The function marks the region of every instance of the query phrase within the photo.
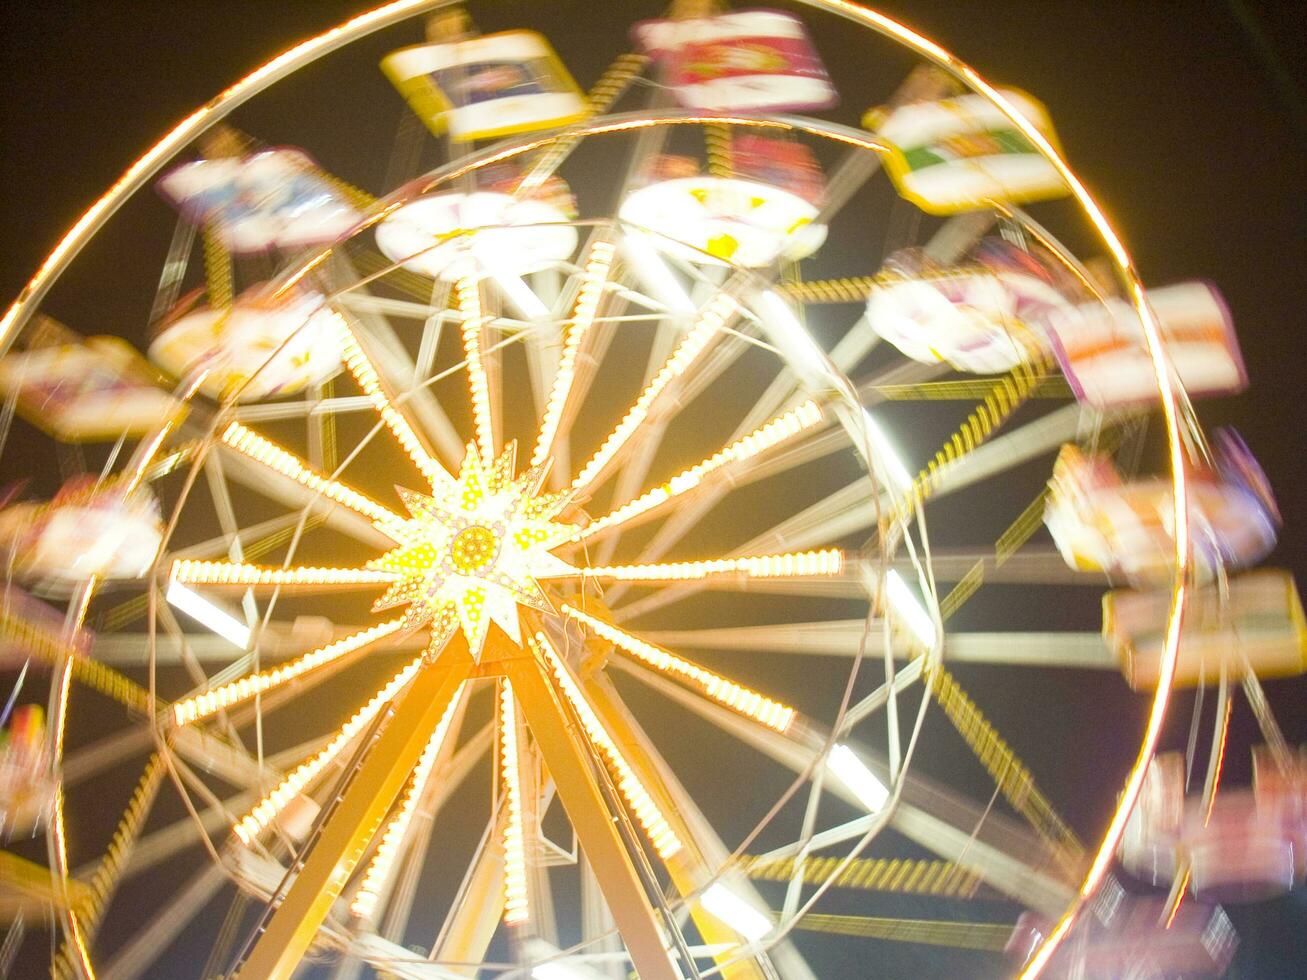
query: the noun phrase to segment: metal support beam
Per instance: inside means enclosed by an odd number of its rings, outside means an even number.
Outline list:
[[[326,821],[282,903],[272,915],[237,974],[238,980],[289,980],[348,879],[404,785],[450,701],[468,675],[471,657],[460,631],[441,654],[438,661],[421,671],[393,710],[391,718]]]
[[[581,745],[540,664],[513,645],[501,661],[503,672],[511,684],[555,783],[561,800],[601,886],[641,980],[680,980],[680,973],[663,944],[657,918],[609,812]]]
[[[674,886],[682,896],[696,894],[717,876],[745,901],[755,901],[760,908],[767,906],[746,875],[734,868],[724,868],[730,854],[626,706],[607,674],[595,673],[583,680],[586,695],[612,737],[622,747],[623,755],[684,845],[681,851],[665,862]],[[689,911],[706,945],[723,948],[717,962],[729,962],[740,945],[749,942],[694,902]],[[736,962],[724,968],[721,975],[729,980],[775,975],[766,954],[760,954],[757,960]],[[772,957],[788,961],[782,975],[789,980],[812,977],[811,971],[793,949],[772,950]]]

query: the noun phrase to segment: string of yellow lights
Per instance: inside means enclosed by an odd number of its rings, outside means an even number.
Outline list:
[[[703,352],[738,308],[738,302],[727,293],[719,293],[704,309],[662,366],[641,392],[633,404],[592,457],[582,467],[572,482],[573,491],[581,491],[594,482],[648,417],[655,401]]]
[[[499,716],[498,737],[500,770],[505,818],[502,844],[504,853],[504,922],[511,925],[524,923],[530,916],[530,908],[526,866],[521,779],[519,767],[517,708],[512,687],[508,679],[501,679],[499,689]]]
[[[493,415],[486,372],[481,353],[481,335],[483,320],[479,283],[475,279],[465,277],[458,280],[456,288],[457,301],[461,317],[460,331],[466,360],[466,370],[471,399],[477,442],[483,460],[494,460],[496,443],[493,425]]]
[[[560,603],[560,612],[586,626],[596,635],[654,668],[693,683],[712,699],[779,732],[786,732],[797,714],[794,709],[642,640],[619,628],[594,617],[567,603]]]
[[[358,384],[375,408],[402,448],[422,474],[434,486],[445,484],[453,480],[449,473],[426,449],[406,417],[395,407],[387,394],[376,370],[349,326],[343,320],[339,323],[343,360]]]
[[[592,522],[573,536],[574,541],[587,540],[600,532],[625,524],[698,487],[706,477],[729,465],[752,458],[815,426],[824,417],[821,407],[812,401],[807,401],[773,419],[711,456],[677,474],[667,481]]]
[[[399,851],[446,739],[466,684],[459,687],[423,751],[410,779],[400,804],[382,834],[378,846],[365,870],[359,887],[351,903],[351,913],[367,921],[373,918],[382,895],[395,870]]]
[[[345,746],[369,725],[385,705],[394,699],[419,671],[427,655],[423,654],[415,658],[398,672],[337,730],[335,735],[317,752],[285,776],[282,781],[233,826],[233,832],[242,843],[249,845],[286,806],[309,786],[343,750]]]
[[[590,740],[598,749],[614,775],[617,786],[660,858],[666,860],[680,852],[683,845],[650,795],[589,703],[577,682],[543,632],[537,632],[527,640],[534,653],[547,664]]]
[[[233,705],[270,691],[338,660],[342,657],[395,634],[404,626],[403,617],[381,623],[316,649],[289,662],[239,679],[194,696],[177,701],[173,706],[174,721],[181,726],[210,716]]]
[[[843,554],[838,548],[822,550],[724,558],[697,561],[588,567],[576,570],[576,574],[589,578],[631,582],[693,581],[719,577],[741,575],[751,578],[802,577],[839,574],[843,565]]]
[[[401,522],[401,517],[363,494],[337,481],[316,472],[297,456],[263,436],[235,421],[224,429],[220,438],[225,445],[337,503],[341,504],[381,525]]]
[[[543,465],[550,455],[552,447],[573,383],[577,359],[582,341],[592,326],[604,294],[604,287],[613,263],[615,248],[610,242],[601,239],[594,243],[583,269],[579,288],[570,316],[563,326],[563,346],[530,462],[531,466]]]
[[[170,579],[188,585],[240,586],[368,586],[391,583],[401,578],[397,573],[383,569],[309,566],[264,566],[220,560],[178,559],[171,567]]]

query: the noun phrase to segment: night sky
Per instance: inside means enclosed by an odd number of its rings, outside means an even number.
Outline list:
[[[1204,425],[1237,427],[1268,472],[1287,524],[1266,566],[1289,568],[1307,584],[1307,499],[1302,466],[1303,314],[1307,249],[1307,113],[1301,4],[1233,0],[978,2],[919,1],[881,4],[881,9],[941,42],[992,80],[1025,89],[1047,104],[1069,160],[1122,232],[1149,286],[1189,279],[1212,279],[1229,301],[1252,383],[1243,395],[1198,403]],[[65,229],[141,151],[191,109],[290,44],[371,6],[344,0],[8,4],[0,16],[3,90],[0,111],[0,298],[7,304]],[[412,23],[297,75],[275,99],[256,103],[236,121],[270,144],[302,144],[327,168],[374,192],[381,192],[403,105],[374,70],[377,55],[420,37]],[[139,339],[173,218],[165,207],[133,207],[73,266],[70,285],[55,294],[50,310],[84,333],[116,333]],[[660,2],[555,0],[548,3],[493,2],[472,7],[483,33],[523,25],[546,33],[584,87],[623,49],[630,22],[660,14]],[[1301,890],[1281,902],[1230,911],[1244,940],[1231,977],[1298,977],[1307,958],[1307,904]],[[836,118],[849,122],[886,95],[900,67],[866,63],[861,40],[825,19],[816,39],[843,96]],[[1267,685],[1289,742],[1307,741],[1307,681]],[[1070,768],[1051,778],[1072,800],[1089,759],[1065,746],[1066,728],[1033,729],[1026,718],[1027,738],[1053,747]],[[855,945],[844,939],[811,960],[823,977],[867,976]],[[1243,701],[1236,712],[1230,780],[1247,781],[1246,748],[1256,732]],[[0,484],[8,484],[34,449],[19,444],[0,457]],[[913,976],[911,959],[891,951],[877,976]],[[1123,763],[1132,748],[1094,733],[1085,741]],[[830,274],[863,275],[875,271],[847,258]],[[1071,818],[1090,828],[1102,816],[1091,805]]]

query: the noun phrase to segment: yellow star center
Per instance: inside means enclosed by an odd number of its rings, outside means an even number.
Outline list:
[[[455,479],[435,484],[430,496],[398,488],[411,517],[382,527],[397,545],[368,565],[395,573],[395,580],[373,607],[378,610],[407,604],[405,623],[410,629],[430,624],[438,631],[462,627],[473,655],[478,657],[491,622],[496,622],[511,639],[520,640],[519,605],[544,611],[552,607],[538,580],[576,575],[575,569],[550,551],[571,538],[572,526],[553,519],[570,501],[566,492],[540,493],[543,470],[540,466],[514,477],[515,446],[510,444],[498,458],[485,464],[471,445]]]
[[[491,529],[480,525],[472,525],[462,530],[454,537],[450,547],[451,562],[457,571],[464,574],[470,574],[492,563],[498,551],[499,539]]]

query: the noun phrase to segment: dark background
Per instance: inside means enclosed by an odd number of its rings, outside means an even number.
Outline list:
[[[1301,480],[1304,294],[1307,259],[1307,122],[1302,84],[1304,18],[1302,4],[1203,0],[1183,2],[945,2],[882,3],[882,9],[943,43],[994,81],[1018,85],[1047,103],[1068,157],[1122,232],[1150,285],[1201,277],[1218,282],[1233,311],[1252,383],[1246,394],[1199,404],[1206,425],[1236,425],[1265,465],[1287,522],[1271,565],[1291,568],[1307,582],[1307,493]],[[148,145],[198,103],[289,45],[365,9],[369,4],[318,0],[311,2],[119,2],[7,5],[1,17],[4,91],[0,112],[0,298],[7,304],[72,220]],[[374,55],[418,39],[411,24],[295,76],[274,106],[253,105],[240,122],[270,143],[302,143],[328,168],[373,191],[381,190],[402,105],[377,79]],[[118,295],[149,298],[171,224],[130,211],[72,267],[77,288],[56,292],[50,308],[85,333],[138,331],[143,312]],[[661,13],[660,2],[494,2],[473,7],[482,30],[537,26],[551,38],[582,85],[588,85],[621,49],[629,22]],[[1293,977],[1307,959],[1307,907],[1300,892],[1270,906],[1232,910],[1244,941],[1232,976]],[[864,65],[864,39],[825,20],[818,44],[844,96],[839,118],[849,120],[884,96],[884,66]],[[1292,743],[1307,739],[1304,685],[1299,681],[1270,685],[1273,701]],[[831,977],[858,975],[855,959],[843,958],[825,968]]]

